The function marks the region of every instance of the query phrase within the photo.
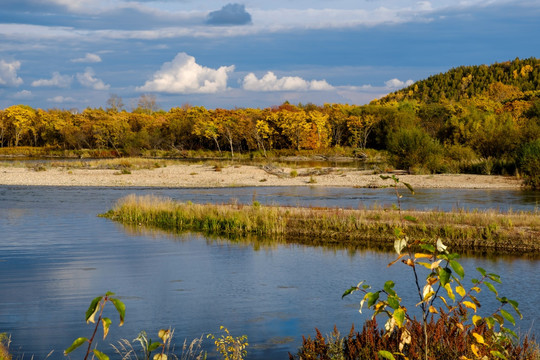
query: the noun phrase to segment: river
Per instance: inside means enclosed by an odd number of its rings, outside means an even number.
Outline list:
[[[11,334],[13,353],[28,358],[43,359],[51,352],[49,359],[63,359],[62,351],[77,337],[91,335],[91,326],[85,323],[84,314],[92,298],[113,290],[126,304],[126,323],[120,329],[113,307],[105,310],[113,322],[109,336],[98,348],[110,355],[114,353],[109,344],[124,338],[132,341],[142,329],[155,339],[160,328],[174,328],[176,346],[207,333],[219,334],[220,325],[226,326],[234,336],[249,335],[248,359],[287,358],[288,351],[294,353],[300,345],[302,335],[314,335],[316,326],[324,334],[330,333],[335,324],[346,335],[353,323],[359,329],[370,312],[358,313],[359,297],[340,298],[343,291],[361,280],[380,287],[388,279],[395,280],[406,304],[416,303],[416,298],[408,294],[413,278],[400,264],[387,268],[395,254],[359,249],[338,249],[287,244],[248,243],[206,238],[196,234],[173,235],[144,229],[134,230],[95,215],[109,210],[117,199],[132,193],[161,195],[184,201],[224,203],[234,201],[249,203],[256,200],[264,204],[346,207],[390,206],[394,201],[391,189],[353,189],[309,187],[293,188],[165,189],[121,188],[81,188],[0,186],[0,331]],[[520,258],[464,257],[462,262],[469,277],[476,276],[474,269],[479,266],[502,275],[503,284],[498,286],[501,293],[518,301],[525,319],[518,324],[521,332],[540,333],[539,315],[537,311],[540,289],[537,275],[540,270],[540,261]],[[420,189],[414,196],[404,193],[404,206],[419,209],[434,208],[442,210],[466,208],[534,211],[540,202],[540,194],[517,191]],[[496,306],[487,298],[481,311],[486,312]],[[205,348],[212,350],[211,340],[204,339]],[[80,358],[83,351],[79,348],[72,358]]]

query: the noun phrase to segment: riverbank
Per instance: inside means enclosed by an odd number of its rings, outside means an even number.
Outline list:
[[[444,212],[436,211],[401,211],[377,208],[360,210],[271,206],[263,206],[257,203],[250,205],[226,205],[181,203],[153,196],[139,196],[131,195],[118,201],[115,207],[102,216],[122,223],[137,226],[145,225],[175,232],[188,231],[198,231],[211,235],[236,237],[257,236],[290,242],[303,243],[312,245],[349,246],[359,246],[383,249],[392,249],[395,238],[395,228],[401,228],[411,241],[426,239],[434,241],[439,238],[454,251],[478,253],[492,253],[537,256],[540,252],[540,245],[537,240],[540,236],[540,218],[537,213],[518,212],[510,213],[467,211]]]
[[[375,188],[388,186],[389,182],[383,180],[371,170],[360,170],[353,168],[338,167],[328,168],[306,168],[282,167],[270,165],[255,165],[185,164],[180,163],[166,164],[155,162],[155,166],[139,167],[118,165],[111,168],[90,167],[86,166],[80,167],[63,163],[62,165],[4,166],[0,167],[0,185],[47,186],[94,186],[117,187],[229,187],[254,186],[314,186]],[[456,174],[412,175],[398,173],[399,180],[409,183],[415,188],[511,189],[520,189],[521,181],[515,177],[484,175]]]

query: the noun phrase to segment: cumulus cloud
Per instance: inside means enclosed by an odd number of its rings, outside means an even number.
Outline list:
[[[41,79],[34,81],[30,84],[34,87],[49,86],[55,87],[66,88],[70,86],[72,81],[73,77],[68,75],[62,75],[58,72],[54,72],[52,78],[50,79]]]
[[[91,53],[86,53],[86,55],[84,57],[80,58],[76,58],[71,60],[72,62],[77,63],[98,63],[102,61],[101,57],[99,55]]]
[[[386,87],[390,89],[397,89],[412,85],[415,82],[412,80],[408,80],[404,82],[396,78],[394,78],[385,82]]]
[[[80,84],[85,87],[91,88],[95,90],[108,90],[110,87],[110,85],[106,84],[101,80],[97,78],[95,78],[95,74],[92,68],[87,68],[84,73],[77,73],[76,77]]]
[[[228,73],[234,71],[234,65],[230,66],[223,66],[217,69],[213,69],[196,64],[195,58],[185,53],[179,53],[171,62],[167,62],[163,64],[160,70],[153,75],[153,79],[148,81],[142,86],[137,88],[138,91],[159,92],[183,94],[198,93],[214,93],[226,90],[227,88]]]
[[[231,3],[224,6],[219,10],[215,11],[209,13],[207,17],[206,23],[212,25],[245,25],[251,23],[251,15],[245,10],[245,6],[241,4]]]
[[[283,77],[279,78],[272,72],[268,72],[259,80],[254,73],[250,73],[244,77],[243,84],[243,89],[250,91],[313,91],[330,90],[334,88],[324,80],[317,80],[307,81],[299,77]]]
[[[23,82],[22,78],[17,76],[17,72],[20,68],[20,61],[7,62],[3,60],[0,60],[0,86],[20,86]]]

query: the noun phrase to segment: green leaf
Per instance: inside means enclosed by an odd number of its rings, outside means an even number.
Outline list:
[[[439,267],[438,269],[438,273],[441,285],[441,286],[445,287],[444,286],[449,283],[450,278],[451,274],[451,270],[447,268],[443,268]]]
[[[433,253],[435,252],[435,248],[432,244],[428,244],[425,243],[421,244],[420,245],[421,249],[422,249],[428,252]]]
[[[74,350],[81,346],[83,344],[89,340],[85,337],[78,337],[72,344],[72,345],[65,350],[64,351],[64,355],[66,355],[70,353]]]
[[[352,287],[348,289],[343,293],[342,298],[343,299],[344,297],[349,295],[354,292],[358,290],[358,287],[356,286],[352,286]]]
[[[101,296],[100,296],[93,299],[89,307],[86,312],[85,320],[88,324],[88,322],[96,312],[98,307],[98,305],[102,298]]]
[[[501,326],[505,325],[504,324],[504,319],[501,315],[497,314],[494,314],[493,317],[499,324]]]
[[[489,290],[493,292],[496,296],[498,296],[498,292],[494,286],[494,285],[486,281],[484,283]]]
[[[116,294],[114,292],[108,291],[105,295],[105,296],[110,297],[110,296],[114,296]]]
[[[479,280],[475,278],[472,278],[471,281],[473,284],[478,284],[479,282]]]
[[[153,351],[162,345],[160,342],[155,342],[151,343],[148,347],[148,353],[152,352]]]
[[[494,350],[490,351],[490,352],[492,355],[497,357],[501,359],[507,360],[506,356],[503,355],[503,354],[498,351]]]
[[[451,260],[449,263],[453,270],[463,279],[463,278],[465,274],[464,270],[460,263],[454,260]]]
[[[518,306],[518,302],[513,300],[508,300],[508,303],[510,303],[516,313],[520,318],[521,319],[523,319],[523,317],[520,311],[519,310]]]
[[[485,272],[487,271],[480,267],[477,267],[477,269],[481,274],[484,278],[485,277],[487,273]]]
[[[415,194],[415,192],[412,186],[408,183],[402,182],[409,190],[412,193],[410,194]]]
[[[512,335],[514,338],[518,338],[517,334],[512,330],[507,328],[501,328],[501,331],[508,334]]]
[[[119,326],[121,326],[124,324],[125,312],[125,305],[123,302],[116,298],[111,298],[113,299],[110,299],[113,303],[119,314],[120,319],[120,323]]]
[[[511,323],[512,323],[513,326],[515,326],[515,321],[512,315],[505,310],[503,309],[501,309],[500,312],[503,317]]]
[[[399,308],[395,310],[393,314],[393,318],[395,319],[397,325],[401,328],[405,320],[405,312],[403,309]]]
[[[388,299],[388,305],[395,310],[399,308],[400,306],[400,302],[398,297],[396,296],[389,296]]]
[[[418,219],[416,217],[408,215],[407,215],[403,217],[403,219],[411,222],[417,223],[418,221]]]
[[[392,353],[389,352],[384,350],[380,350],[379,352],[378,350],[378,356],[379,356],[385,359],[391,360],[395,360],[395,358]]]
[[[390,176],[384,175],[379,175],[382,180],[386,180],[392,178]]]
[[[487,317],[483,319],[487,322],[485,323],[487,324],[489,329],[493,329],[494,325],[495,325],[495,321],[493,317]]]
[[[395,284],[392,280],[388,280],[384,285],[384,290],[390,295],[395,295],[396,293],[393,289],[395,285]]]
[[[496,274],[492,273],[488,273],[490,274],[487,274],[488,278],[500,284],[503,282],[500,280],[500,276]]]
[[[374,293],[369,293],[367,294],[368,302],[368,307],[370,307],[374,305],[377,301],[379,298],[380,292],[378,291]]]
[[[93,352],[96,357],[100,360],[109,360],[109,357],[107,355],[96,349],[93,349]]]

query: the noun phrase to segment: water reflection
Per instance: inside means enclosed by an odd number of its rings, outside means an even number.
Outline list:
[[[127,305],[126,325],[119,329],[114,312],[109,314],[113,320],[109,342],[122,338],[133,339],[141,329],[152,335],[165,326],[174,328],[178,344],[210,332],[217,332],[223,324],[235,335],[248,334],[251,359],[284,358],[301,344],[301,335],[313,335],[316,326],[325,334],[332,331],[334,324],[345,334],[353,322],[358,329],[367,316],[357,313],[359,298],[340,299],[344,290],[361,280],[380,286],[389,278],[405,285],[398,287],[407,303],[414,303],[416,297],[407,294],[412,276],[400,266],[385,267],[395,256],[384,251],[328,247],[317,247],[285,242],[236,240],[232,241],[189,233],[180,235],[139,228],[128,228],[95,215],[108,210],[117,199],[133,192],[166,196],[185,201],[225,202],[232,197],[251,203],[254,191],[258,201],[265,203],[283,203],[322,206],[346,202],[357,203],[359,198],[391,199],[371,189],[177,189],[155,189],[20,187],[0,187],[0,330],[12,334],[13,348],[42,359],[53,349],[52,359],[63,359],[62,351],[76,336],[89,336],[90,328],[84,321],[84,313],[92,298],[109,290],[116,292]],[[502,275],[501,293],[520,300],[526,321],[520,324],[525,331],[531,328],[538,334],[538,317],[535,304],[540,290],[536,275],[540,269],[540,262],[518,258],[467,258],[462,260],[467,273],[472,274],[478,265]],[[498,194],[500,199],[518,202],[516,193]],[[482,310],[487,311],[495,304],[488,302]],[[106,343],[102,348],[112,354]],[[527,201],[522,207],[532,208]]]

